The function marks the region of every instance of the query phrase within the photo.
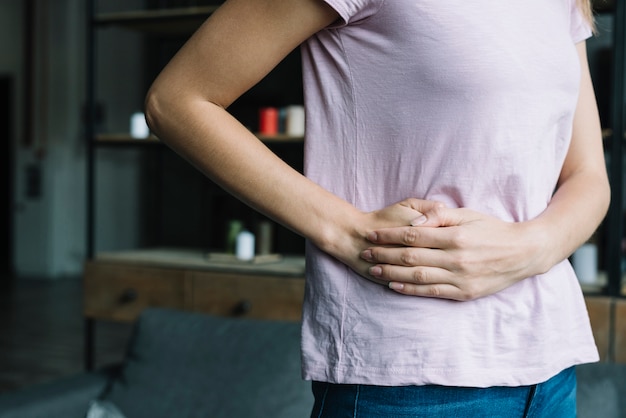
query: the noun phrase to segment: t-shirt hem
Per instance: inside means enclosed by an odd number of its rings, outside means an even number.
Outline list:
[[[344,366],[338,365],[327,368],[321,365],[304,364],[302,376],[304,380],[319,381],[341,384],[356,384],[386,386],[433,385],[464,387],[492,387],[496,386],[513,387],[537,384],[548,380],[562,371],[570,367],[599,361],[598,353],[591,351],[578,356],[572,360],[556,362],[552,364],[533,367],[507,368],[423,368],[419,367],[385,368]]]

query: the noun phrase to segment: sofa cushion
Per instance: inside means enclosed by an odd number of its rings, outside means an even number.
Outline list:
[[[110,401],[95,399],[90,405],[85,418],[126,418],[117,407],[117,406]]]
[[[102,398],[115,404],[127,418],[161,418],[252,417],[291,418],[309,415],[313,400],[309,384],[300,379],[300,327],[299,323],[216,317],[195,313],[155,308],[144,311],[137,322],[122,371]]]
[[[604,363],[594,363],[577,366],[578,389],[577,393],[578,413],[578,418],[626,418],[626,364]]]
[[[90,402],[104,391],[110,380],[119,370],[115,367],[111,367],[95,372],[78,374],[58,379],[13,391],[0,394],[0,418],[83,418]]]

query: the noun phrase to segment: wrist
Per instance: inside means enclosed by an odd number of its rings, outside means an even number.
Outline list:
[[[312,240],[315,245],[323,251],[341,260],[352,258],[362,250],[366,242],[366,236],[367,232],[365,226],[367,223],[366,214],[354,208],[350,208],[341,215],[334,217],[328,221],[323,223],[316,231],[316,237]]]
[[[551,232],[550,226],[544,224],[540,219],[536,219],[516,224],[522,229],[522,233],[518,236],[522,237],[522,247],[525,254],[530,262],[528,266],[528,276],[533,276],[546,273],[557,263],[561,261],[561,257],[554,256],[561,251],[555,251],[555,247],[558,243],[554,242],[554,237],[558,235],[554,232]]]
[[[366,235],[368,231],[367,227],[369,220],[366,214],[355,209],[345,218],[337,217],[331,222],[327,223],[324,228],[320,229],[319,237],[318,241],[313,241],[318,248],[344,264],[363,277],[376,283],[386,285],[386,282],[377,280],[369,274],[371,264],[361,258],[361,253],[371,245],[366,239]]]

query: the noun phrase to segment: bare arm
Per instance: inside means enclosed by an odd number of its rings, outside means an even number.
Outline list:
[[[407,224],[417,215],[414,209],[420,202],[412,200],[379,212],[365,213],[310,181],[282,161],[225,110],[231,103],[260,80],[300,43],[338,18],[336,12],[320,0],[229,0],[213,14],[165,68],[151,88],[146,101],[146,116],[151,129],[165,142],[202,172],[241,200],[296,232],[310,239],[323,250],[349,265],[363,275],[367,274],[367,263],[359,259],[359,252],[367,246],[366,235],[369,230],[379,227]]]
[[[555,246],[546,246],[542,270],[546,270],[569,256],[593,234],[606,214],[610,200],[610,188],[605,163],[600,122],[591,78],[588,66],[585,43],[584,42],[577,45],[582,71],[580,92],[574,120],[572,140],[559,179],[557,190],[545,212],[534,221],[536,229],[545,231],[546,237],[553,237]]]
[[[374,243],[404,245],[406,248],[393,248],[373,247],[362,253],[363,258],[375,264],[369,273],[390,283],[390,287],[404,294],[464,300],[473,299],[497,292],[525,278],[545,272],[566,258],[591,236],[605,215],[609,204],[610,190],[605,166],[599,118],[587,62],[585,44],[580,42],[577,46],[582,72],[580,92],[574,120],[572,141],[560,175],[557,190],[546,210],[538,217],[528,222],[514,223],[506,222],[466,209],[439,209],[437,222],[450,228],[419,228],[403,227],[376,231],[370,238]]]

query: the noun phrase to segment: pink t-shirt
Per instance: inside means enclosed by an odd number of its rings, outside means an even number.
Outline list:
[[[548,205],[568,149],[579,86],[580,71],[575,45],[591,34],[575,6],[575,0],[446,1],[432,0],[324,0],[340,14],[341,20],[304,43],[303,52],[306,112],[305,175],[365,211],[376,210],[408,197],[440,200],[452,207],[466,207],[510,221],[524,221],[538,216]],[[403,296],[365,280],[309,243],[307,247],[307,275],[302,338],[304,378],[331,382],[385,385],[434,384],[461,386],[527,385],[544,381],[568,366],[598,360],[581,289],[569,263],[564,261],[542,276],[532,277],[494,295],[469,302],[463,302]]]

